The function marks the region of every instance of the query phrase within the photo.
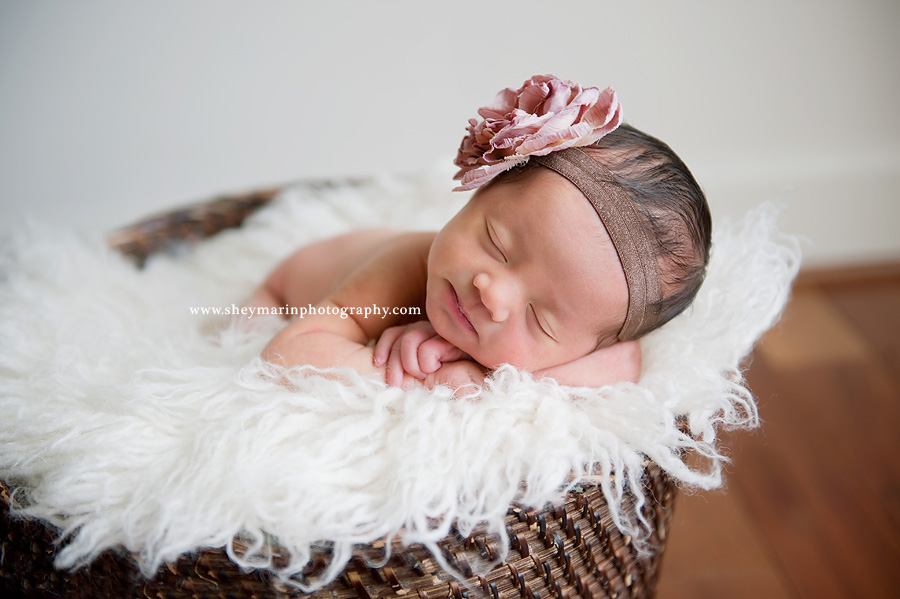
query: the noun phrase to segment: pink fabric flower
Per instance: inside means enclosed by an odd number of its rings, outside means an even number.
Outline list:
[[[530,155],[545,155],[561,149],[588,145],[614,130],[622,123],[622,110],[614,89],[583,88],[577,84],[548,75],[532,77],[517,90],[507,88],[498,93],[492,105],[480,108],[478,114],[484,120],[470,119],[467,136],[463,139],[454,163],[460,168],[454,178],[462,182],[455,190],[471,190],[482,186],[499,174],[527,161]]]

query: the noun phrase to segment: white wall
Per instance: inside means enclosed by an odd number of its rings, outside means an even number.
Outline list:
[[[784,228],[809,237],[808,264],[829,264],[874,259],[900,259],[900,117],[900,79],[895,62],[900,58],[900,4],[894,0],[713,1],[531,1],[317,1],[156,0],[152,2],[0,0],[0,234],[18,227],[28,212],[90,231],[104,231],[159,210],[216,193],[293,180],[301,177],[415,171],[453,157],[468,119],[502,87],[517,86],[531,74],[550,72],[588,85],[615,86],[629,122],[668,141],[688,163],[706,189],[716,216],[739,214],[765,198],[785,201]]]

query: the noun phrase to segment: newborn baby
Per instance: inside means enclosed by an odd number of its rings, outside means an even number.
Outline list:
[[[481,109],[482,121],[472,120],[456,160],[463,189],[478,188],[466,206],[438,232],[360,231],[303,247],[277,267],[249,302],[256,307],[315,306],[323,310],[291,321],[263,350],[264,359],[284,365],[347,366],[382,378],[391,385],[444,384],[454,387],[481,382],[489,370],[506,363],[572,386],[597,386],[639,378],[640,350],[636,339],[671,319],[691,302],[702,282],[709,255],[711,224],[705,197],[686,166],[664,143],[621,122],[621,109],[611,89],[585,88],[549,76],[531,78],[518,90],[502,90],[493,106]],[[351,308],[370,305],[422,308],[428,320],[394,313],[365,319]],[[350,317],[336,315],[343,308]]]

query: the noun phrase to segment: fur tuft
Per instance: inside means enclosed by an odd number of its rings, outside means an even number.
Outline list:
[[[154,257],[142,272],[95,240],[32,224],[0,249],[0,478],[17,483],[20,511],[59,526],[65,540],[57,565],[76,568],[116,544],[136,553],[147,576],[182,553],[206,546],[226,547],[233,560],[245,566],[276,569],[267,542],[274,537],[293,559],[277,573],[308,590],[326,583],[341,571],[354,545],[396,536],[432,547],[455,526],[464,534],[484,523],[502,537],[504,517],[511,502],[539,508],[557,500],[584,476],[599,474],[607,500],[616,509],[628,493],[643,502],[638,483],[647,457],[685,484],[706,489],[720,485],[723,457],[715,447],[718,427],[756,426],[756,406],[742,379],[738,364],[781,312],[800,261],[795,241],[777,233],[771,208],[756,210],[743,223],[719,226],[708,277],[692,309],[642,341],[646,367],[641,383],[594,389],[567,388],[506,367],[499,369],[474,401],[452,401],[449,389],[401,391],[345,371],[340,383],[306,367],[283,371],[258,359],[258,353],[282,323],[276,319],[191,315],[189,306],[238,306],[277,261],[300,244],[356,227],[387,224],[409,228],[438,227],[460,206],[443,188],[443,173],[413,178],[385,178],[360,186],[289,190],[239,230],[226,232],[176,257]],[[317,580],[296,580],[316,545],[332,546],[332,567]],[[645,537],[645,522],[622,512],[616,524],[639,540]],[[686,450],[706,457],[705,469],[692,469],[681,459]],[[678,418],[689,420],[690,436],[675,426]]]

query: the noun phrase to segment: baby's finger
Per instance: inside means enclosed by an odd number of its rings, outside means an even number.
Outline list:
[[[435,336],[434,332],[427,329],[417,329],[415,330],[409,330],[400,340],[400,356],[402,365],[404,370],[411,375],[420,380],[425,379],[426,373],[420,368],[418,354],[418,349],[422,344]]]
[[[422,343],[418,348],[418,363],[419,367],[424,373],[429,374],[434,372],[440,368],[442,363],[455,361],[470,358],[467,354],[449,342],[438,336],[432,338]]]
[[[407,328],[401,325],[389,328],[383,331],[376,343],[373,355],[373,361],[376,366],[382,366],[386,364],[391,353],[391,351],[395,343]]]
[[[399,348],[399,339],[394,344],[386,362],[385,381],[388,386],[401,387],[403,382],[404,369],[402,365]]]

